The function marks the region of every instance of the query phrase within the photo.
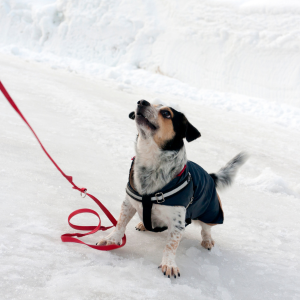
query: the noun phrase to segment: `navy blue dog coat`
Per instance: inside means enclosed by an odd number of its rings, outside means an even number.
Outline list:
[[[172,206],[182,206],[186,207],[186,225],[190,224],[192,220],[199,220],[210,225],[221,224],[223,223],[224,217],[222,207],[218,197],[213,179],[202,167],[193,162],[188,161],[185,169],[181,176],[175,178],[160,190],[150,195],[141,195],[137,193],[131,185],[131,179],[133,175],[132,169],[134,162],[133,160],[129,174],[129,179],[126,190],[127,194],[135,200],[143,203],[143,222],[147,230],[156,232],[160,232],[167,229],[167,227],[159,228],[152,228],[151,215],[151,211],[153,203],[156,204]]]

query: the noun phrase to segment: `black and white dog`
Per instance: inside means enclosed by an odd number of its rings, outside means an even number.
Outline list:
[[[135,119],[138,131],[138,136],[135,146],[136,156],[131,167],[126,197],[121,207],[121,211],[116,228],[106,237],[96,244],[101,245],[119,244],[125,232],[128,223],[137,211],[142,221],[135,228],[144,231],[146,226],[145,219],[145,201],[152,201],[150,211],[150,220],[154,228],[168,228],[167,243],[163,252],[163,258],[160,266],[165,276],[181,276],[175,261],[176,251],[182,237],[188,219],[201,225],[202,246],[209,250],[215,245],[211,235],[211,226],[223,223],[223,213],[221,203],[215,187],[221,188],[231,184],[238,168],[246,161],[246,154],[241,153],[234,158],[216,174],[208,174],[199,166],[192,162],[187,161],[186,153],[183,138],[190,142],[200,137],[200,133],[194,126],[190,124],[185,115],[170,107],[159,105],[153,105],[145,100],[139,100],[136,111],[129,115],[130,119]],[[183,194],[191,183],[192,191],[188,199],[182,199],[182,204],[178,202],[181,194],[177,191],[181,188]],[[171,200],[164,199],[173,192],[175,198]],[[170,201],[178,204],[171,206]]]

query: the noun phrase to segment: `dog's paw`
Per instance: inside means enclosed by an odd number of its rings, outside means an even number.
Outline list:
[[[106,237],[102,239],[98,242],[97,241],[96,245],[120,245],[122,237],[119,236],[121,235],[114,233],[116,232],[113,232]]]
[[[174,262],[168,261],[170,262],[165,262],[163,261],[161,265],[157,268],[161,268],[163,274],[169,278],[172,276],[174,276],[174,278],[179,277],[180,277],[180,271],[175,262],[173,261]]]
[[[139,222],[135,227],[136,230],[141,231],[147,231],[145,227],[144,226],[143,222]]]
[[[203,247],[208,250],[212,250],[210,249],[214,246],[214,242],[215,243],[213,239],[209,239],[207,240],[203,240],[201,243],[202,247]]]

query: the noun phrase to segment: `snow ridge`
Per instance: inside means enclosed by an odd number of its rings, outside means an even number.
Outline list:
[[[253,97],[265,98],[280,103],[284,102],[299,107],[300,89],[299,81],[300,67],[300,4],[294,0],[260,1],[234,0],[219,1],[215,0],[143,1],[105,1],[43,0],[19,1],[5,0],[0,3],[0,50],[22,56],[50,62],[54,65],[78,71],[88,70],[94,74],[104,74],[108,68],[119,67],[126,69],[142,69],[175,78],[195,87],[249,95]]]

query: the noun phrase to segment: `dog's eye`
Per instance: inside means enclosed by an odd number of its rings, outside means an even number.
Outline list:
[[[166,110],[162,110],[161,113],[164,118],[166,118],[170,119],[171,117],[171,116],[170,112]]]

